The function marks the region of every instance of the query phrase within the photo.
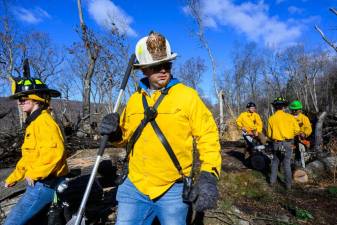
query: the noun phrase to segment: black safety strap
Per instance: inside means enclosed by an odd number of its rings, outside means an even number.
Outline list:
[[[178,171],[180,175],[184,176],[181,166],[168,141],[159,127],[154,118],[154,119],[150,121],[151,124],[155,132],[166,150],[175,166]],[[143,95],[143,101],[144,111],[152,107],[149,107],[145,96]]]
[[[168,92],[168,89],[163,89],[165,90],[161,91],[161,94],[155,103],[153,107],[150,107],[144,108],[144,117],[143,119],[134,132],[131,137],[126,147],[126,155],[125,159],[126,161],[129,155],[133,150],[134,146],[136,142],[140,136],[147,123],[153,120],[154,120],[157,115],[157,109],[159,105],[162,101],[165,96]],[[146,102],[146,98],[144,94],[142,96],[145,100]]]

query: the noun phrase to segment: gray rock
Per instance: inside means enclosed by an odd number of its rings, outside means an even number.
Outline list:
[[[320,159],[312,162],[308,164],[305,170],[308,174],[310,178],[317,178],[325,174],[330,173],[330,174],[334,172],[336,168],[337,162],[337,157],[325,157],[327,158]]]

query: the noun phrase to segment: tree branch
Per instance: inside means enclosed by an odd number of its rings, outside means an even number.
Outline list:
[[[335,14],[336,16],[337,14],[337,10],[333,8],[329,8],[329,10]]]
[[[324,34],[320,28],[316,25],[315,24],[315,29],[319,32],[323,40],[329,45],[337,52],[337,46],[328,39]],[[337,10],[334,10],[334,14],[335,13],[337,13],[337,12],[335,12]]]

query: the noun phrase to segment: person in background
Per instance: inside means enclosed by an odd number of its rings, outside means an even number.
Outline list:
[[[303,109],[302,103],[298,100],[294,100],[289,106],[290,111],[291,109],[291,113],[297,121],[300,128],[300,133],[296,136],[295,140],[296,152],[295,157],[297,164],[301,164],[302,167],[305,168],[304,153],[306,149],[310,146],[310,142],[306,139],[311,135],[312,131],[312,127],[310,121],[308,117],[302,113],[302,107]]]
[[[5,188],[12,188],[16,183],[22,180],[26,180],[26,191],[18,202],[13,208],[5,220],[4,225],[24,225],[50,203],[53,201],[56,186],[63,180],[65,175],[68,173],[63,138],[59,127],[49,113],[48,109],[51,97],[56,97],[60,96],[60,92],[48,88],[40,79],[30,78],[24,78],[17,81],[13,80],[12,89],[13,95],[9,98],[16,99],[23,112],[27,114],[27,118],[25,122],[25,132],[24,141],[21,147],[22,152],[22,156],[13,172],[9,175],[5,181]]]
[[[140,81],[138,90],[130,98],[120,118],[117,113],[109,114],[103,118],[100,129],[102,135],[110,135],[110,139],[117,145],[127,143],[127,175],[118,188],[117,195],[118,206],[117,217],[117,225],[124,225],[151,224],[156,216],[162,225],[182,225],[186,223],[188,209],[190,205],[189,201],[194,201],[196,211],[201,212],[208,209],[216,207],[218,196],[217,181],[220,175],[221,165],[221,157],[218,130],[212,115],[194,89],[186,86],[173,77],[171,73],[172,62],[178,54],[172,53],[168,40],[158,32],[151,32],[148,36],[144,37],[138,41],[135,51],[138,62],[133,65],[142,71],[145,77]],[[194,188],[191,199],[186,199],[186,195],[189,186],[187,181],[191,174],[193,159],[193,140],[196,141],[201,163],[199,178]]]
[[[283,162],[283,164],[285,175],[285,181],[286,189],[290,191],[292,184],[291,157],[292,157],[292,146],[294,142],[294,137],[300,133],[300,128],[297,122],[291,114],[284,112],[288,104],[286,100],[282,97],[279,97],[274,100],[272,104],[275,110],[275,113],[269,117],[268,122],[267,135],[273,143],[273,156],[271,169],[270,184],[272,187],[276,183],[279,165],[280,162]]]
[[[242,131],[243,132],[248,134],[259,140],[262,144],[266,144],[266,138],[262,131],[263,129],[263,124],[261,118],[257,112],[256,114],[256,104],[252,102],[249,102],[246,106],[247,111],[240,114],[236,121],[237,125]]]

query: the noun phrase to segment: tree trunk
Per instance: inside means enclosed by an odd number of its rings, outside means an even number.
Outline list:
[[[87,28],[84,22],[82,11],[81,0],[77,0],[78,5],[78,9],[80,22],[82,34],[82,40],[86,49],[87,55],[89,60],[89,64],[87,70],[87,71],[83,77],[83,113],[82,118],[87,118],[89,119],[83,120],[83,130],[90,133],[90,103],[91,85],[92,79],[94,72],[96,60],[98,56],[99,50],[98,45],[90,40],[88,36]]]
[[[86,79],[84,80],[83,97],[83,102],[82,109],[83,113],[82,117],[85,118],[89,117],[88,119],[83,121],[83,129],[86,131],[90,131],[90,99],[91,85],[91,81],[90,79]]]
[[[319,115],[318,120],[316,124],[315,131],[315,148],[314,148],[317,153],[322,153],[323,149],[323,138],[322,131],[324,119],[326,118],[327,114],[327,112],[322,112],[320,116]]]
[[[223,137],[224,132],[225,128],[224,119],[224,109],[223,105],[224,99],[224,95],[223,90],[221,90],[218,95],[219,103],[219,110],[220,114],[219,117],[220,117],[219,119],[219,123],[220,137]]]

